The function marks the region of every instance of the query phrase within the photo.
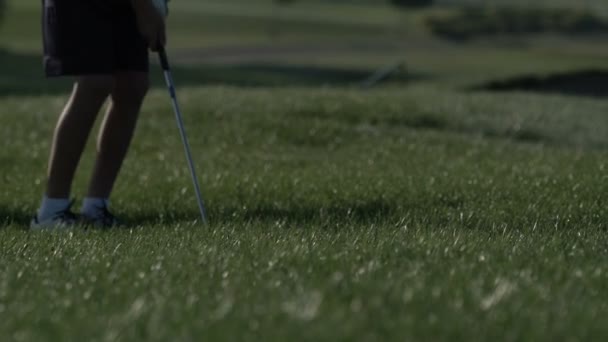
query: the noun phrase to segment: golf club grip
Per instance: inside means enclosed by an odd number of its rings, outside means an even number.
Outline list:
[[[164,46],[160,46],[158,53],[162,69],[166,71],[170,71],[170,67],[167,55]]]

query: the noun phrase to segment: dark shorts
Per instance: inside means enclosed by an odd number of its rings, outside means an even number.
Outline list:
[[[135,14],[128,0],[42,0],[43,6],[44,64],[46,76],[104,75],[124,71],[136,71],[147,72],[149,67],[148,52],[148,45],[138,30]]]

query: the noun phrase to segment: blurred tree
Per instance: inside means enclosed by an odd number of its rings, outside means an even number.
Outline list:
[[[395,6],[401,8],[405,9],[412,8],[420,8],[429,6],[433,5],[434,1],[435,0],[389,0],[390,3]]]
[[[434,34],[445,39],[458,40],[464,40],[487,36],[506,35],[522,36],[523,35],[543,33],[566,34],[576,34],[580,35],[591,34],[605,34],[608,30],[608,20],[585,9],[547,8],[497,7],[486,6],[482,7],[472,7],[462,8],[449,14],[431,15],[426,18],[426,24]]]
[[[2,18],[3,20],[4,13],[6,9],[6,0],[0,0],[0,25],[2,22]]]
[[[434,4],[434,0],[388,0],[389,3],[394,6],[405,9],[410,8],[420,8],[430,6]],[[296,0],[273,0],[274,3],[278,5],[289,5],[298,1]],[[358,1],[334,1],[337,3],[345,3],[356,2]],[[370,3],[381,2],[380,0],[374,1],[369,1]],[[363,2],[365,1],[360,1]]]
[[[274,0],[274,4],[275,3],[278,5],[287,5],[291,4],[295,2],[295,0]]]

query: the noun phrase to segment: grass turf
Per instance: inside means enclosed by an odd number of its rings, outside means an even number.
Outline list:
[[[65,85],[49,86],[37,84],[32,63],[25,59],[1,79],[2,109],[0,175],[0,340],[405,340],[601,340],[608,336],[606,295],[608,246],[606,228],[608,105],[603,99],[517,93],[495,94],[462,90],[483,77],[606,64],[597,55],[560,53],[546,63],[547,48],[528,49],[482,46],[408,50],[408,62],[414,70],[435,71],[430,77],[405,85],[398,82],[369,91],[360,91],[347,82],[319,88],[323,81],[292,85],[298,74],[274,81],[254,72],[255,87],[198,86],[196,78],[214,69],[206,65],[179,65],[178,81],[186,79],[179,91],[212,224],[205,228],[192,223],[198,215],[181,146],[164,90],[151,91],[134,144],[116,189],[113,205],[132,226],[107,232],[75,230],[57,234],[33,234],[24,230],[42,192],[51,126],[65,99]],[[90,145],[75,183],[75,195],[81,197],[93,159]],[[366,69],[378,60],[367,55],[364,60],[351,56],[352,64]],[[16,41],[6,56],[29,55]],[[455,51],[450,60],[436,57],[438,52]],[[324,63],[332,65],[345,60],[337,57]],[[224,75],[216,82],[234,84]],[[474,61],[484,55],[483,64]]]
[[[275,91],[208,88],[181,91],[212,222],[208,228],[189,224],[197,215],[177,135],[166,131],[173,123],[163,93],[152,93],[136,142],[116,191],[115,205],[119,213],[137,225],[131,229],[102,232],[76,230],[68,234],[30,234],[21,228],[35,208],[46,150],[51,120],[40,121],[40,109],[59,110],[60,98],[3,100],[7,110],[2,167],[4,183],[1,199],[9,225],[0,231],[0,305],[4,337],[31,339],[193,339],[200,336],[216,339],[342,339],[511,339],[598,338],[608,333],[602,319],[608,311],[603,302],[606,280],[606,176],[605,131],[582,127],[580,135],[563,136],[576,112],[580,121],[603,122],[606,105],[600,101],[559,98],[530,98],[524,95],[479,95],[467,102],[446,96],[443,104],[456,110],[444,113],[428,108],[430,89],[385,91],[364,95],[356,91],[285,90]],[[510,129],[500,115],[476,118],[468,113],[502,111],[525,102],[530,109],[513,116]],[[77,194],[84,186],[86,173],[77,180]]]

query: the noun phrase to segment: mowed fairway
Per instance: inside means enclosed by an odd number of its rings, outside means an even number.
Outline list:
[[[125,228],[106,231],[76,229],[59,233],[31,233],[26,228],[42,194],[50,134],[67,95],[65,84],[48,85],[39,74],[35,35],[17,34],[21,25],[36,25],[36,1],[23,1],[5,28],[8,50],[0,50],[0,60],[15,62],[0,78],[0,341],[177,341],[200,340],[326,341],[347,340],[380,341],[464,341],[471,340],[586,341],[606,339],[608,310],[608,102],[604,99],[551,94],[470,92],[468,88],[483,80],[537,71],[541,73],[606,67],[605,54],[593,41],[560,40],[578,48],[565,52],[539,38],[539,48],[524,49],[488,43],[454,46],[412,34],[418,48],[339,55],[335,53],[316,60],[287,55],[279,71],[262,65],[225,65],[191,61],[196,42],[192,27],[175,29],[183,41],[174,48],[180,97],[211,223],[201,227],[181,143],[167,96],[158,81],[146,102],[135,141],[113,197],[113,208],[129,225]],[[371,90],[358,89],[358,78],[397,58],[406,60],[413,77],[396,78]],[[92,140],[75,183],[75,197],[82,198],[93,159]],[[193,15],[196,1],[184,1],[172,12],[176,19]],[[334,38],[338,41],[359,24],[343,20]],[[254,39],[263,42],[265,29],[244,28]],[[233,12],[217,9],[215,15],[237,21]],[[367,17],[359,29],[366,30],[377,22]],[[200,46],[213,48],[215,39],[208,38]],[[353,16],[366,12],[353,6]],[[290,38],[310,39],[295,32]]]

